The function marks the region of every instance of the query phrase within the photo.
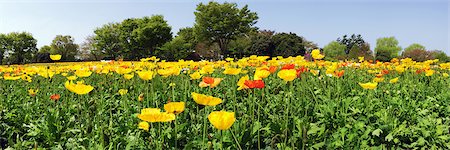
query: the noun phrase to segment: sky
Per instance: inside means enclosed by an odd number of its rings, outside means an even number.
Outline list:
[[[237,2],[239,7],[247,5],[251,11],[257,12],[259,18],[256,26],[261,29],[272,30],[279,32],[292,32],[316,43],[321,47],[346,34],[361,34],[366,41],[370,43],[372,49],[376,46],[376,38],[394,36],[399,41],[399,45],[404,48],[413,43],[420,43],[430,50],[442,50],[450,56],[450,21],[449,0],[271,0],[246,0],[236,1],[230,0],[227,2]],[[49,45],[56,35],[70,35],[75,38],[75,42],[79,44],[83,42],[87,36],[92,35],[95,29],[111,22],[119,22],[127,18],[133,18],[161,14],[168,21],[174,35],[180,28],[193,26],[195,19],[194,12],[197,4],[202,2],[207,4],[208,0],[0,0],[0,33],[4,33],[25,31],[31,33],[38,41],[38,47]]]

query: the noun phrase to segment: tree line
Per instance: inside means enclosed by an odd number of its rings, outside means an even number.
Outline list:
[[[92,35],[87,37],[81,45],[75,44],[74,38],[69,35],[57,35],[51,43],[38,49],[36,45],[37,41],[29,32],[14,32],[6,34],[0,34],[0,63],[5,64],[20,64],[32,62],[50,62],[49,54],[58,54],[62,55],[61,61],[94,60],[109,59],[138,60],[145,57],[154,56],[170,61],[182,59],[191,59],[195,60],[204,59],[222,59],[226,57],[240,58],[252,55],[279,56],[286,57],[290,56],[303,55],[308,58],[310,50],[319,49],[325,54],[327,60],[357,60],[359,56],[369,60],[389,61],[393,58],[409,57],[417,61],[423,61],[431,59],[439,59],[443,61],[450,61],[448,57],[444,52],[436,50],[430,51],[420,44],[415,43],[402,50],[395,37],[385,37],[377,39],[375,49],[371,50],[369,45],[360,34],[345,35],[320,48],[313,42],[295,33],[277,32],[270,30],[260,29],[255,25],[259,19],[257,13],[249,10],[247,5],[240,8],[236,3],[227,3],[210,2],[198,4],[195,12],[195,22],[193,26],[182,28],[173,37],[172,28],[161,14],[139,18],[129,18],[119,22],[109,23],[95,29]]]

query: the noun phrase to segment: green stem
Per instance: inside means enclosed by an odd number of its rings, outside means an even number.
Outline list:
[[[232,131],[230,130],[231,133],[234,140],[235,140],[236,144],[237,145],[239,150],[243,150],[242,149],[237,139],[236,138],[236,137]]]

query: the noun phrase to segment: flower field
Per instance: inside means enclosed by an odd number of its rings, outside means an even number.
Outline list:
[[[390,62],[376,62],[372,63],[361,58],[359,62],[332,62],[321,60],[324,55],[312,52],[313,61],[309,61],[300,56],[287,58],[277,57],[252,56],[237,60],[229,58],[223,61],[210,62],[206,61],[196,62],[190,61],[166,62],[153,57],[136,62],[121,61],[35,64],[7,66],[0,66],[0,148],[29,149],[51,148],[56,149],[360,149],[377,148],[412,149],[416,148],[433,149],[450,149],[450,63],[440,63],[436,61],[415,62],[410,59],[394,59]]]

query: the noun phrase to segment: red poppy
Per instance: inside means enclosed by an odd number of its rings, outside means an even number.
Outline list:
[[[297,77],[300,78],[302,73],[305,72],[309,71],[307,70],[309,69],[303,66],[302,66],[296,70],[297,74]]]
[[[419,74],[423,72],[425,70],[420,69],[416,71],[416,74]]]
[[[261,89],[264,88],[265,84],[264,84],[263,80],[246,80],[244,83],[246,86],[250,88],[250,89],[255,88]]]
[[[295,64],[285,64],[282,68],[281,70],[285,70],[286,68],[286,70],[293,69],[295,68]]]
[[[50,96],[50,99],[54,101],[58,101],[60,99],[60,95],[58,94],[54,94]]]
[[[343,76],[345,72],[345,70],[340,70],[342,71],[335,71],[335,73],[334,73],[337,78],[338,76],[338,78]]]
[[[389,70],[384,69],[384,71],[383,69],[381,73],[384,75],[389,74]]]
[[[198,66],[196,66],[192,69],[194,70],[198,70]]]
[[[214,78],[210,77],[203,77],[202,81],[205,83],[209,84],[213,84],[214,82]]]
[[[268,71],[271,73],[273,73],[277,71],[277,67],[275,66],[270,66]]]

